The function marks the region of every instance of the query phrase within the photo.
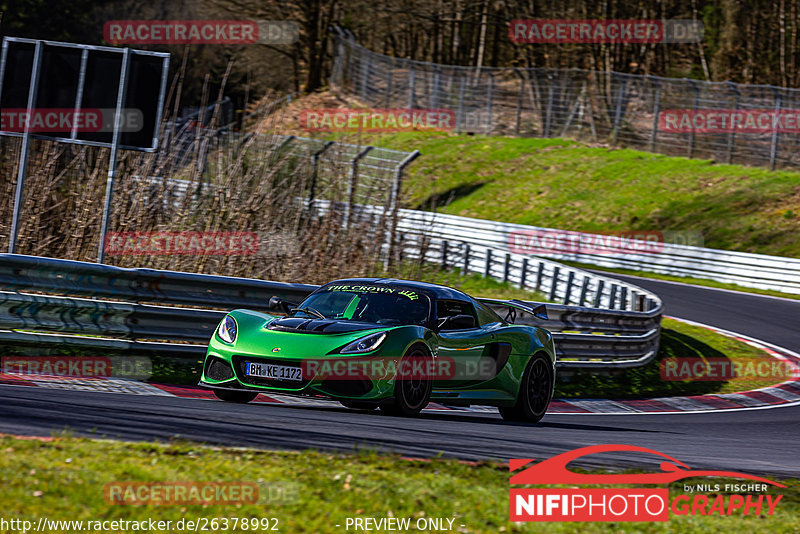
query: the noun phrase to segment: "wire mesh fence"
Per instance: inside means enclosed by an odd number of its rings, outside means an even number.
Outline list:
[[[452,131],[539,137],[569,137],[595,142],[607,142],[664,154],[709,159],[719,162],[774,167],[792,167],[800,165],[800,90],[766,85],[753,85],[668,78],[576,69],[462,67],[435,64],[388,56],[367,49],[345,35],[338,35],[335,42],[335,60],[332,76],[332,87],[353,95],[372,106],[447,109],[455,115]]]

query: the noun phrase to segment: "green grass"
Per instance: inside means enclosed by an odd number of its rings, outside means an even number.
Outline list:
[[[278,518],[278,532],[345,532],[346,517],[408,517],[415,521],[421,517],[455,518],[453,532],[598,532],[720,532],[724,531],[790,533],[800,530],[800,488],[796,481],[783,481],[787,489],[771,488],[769,493],[785,495],[771,517],[673,516],[668,523],[567,523],[513,524],[508,521],[508,465],[486,462],[470,464],[451,460],[410,461],[402,458],[365,452],[353,454],[332,454],[309,451],[301,453],[212,448],[185,442],[167,444],[131,443],[63,437],[48,442],[0,437],[3,519],[16,518],[37,522],[40,517],[65,520],[171,520],[209,518]],[[122,481],[159,482],[192,481],[255,483],[259,489],[256,504],[161,506],[108,505],[103,496],[104,484]],[[670,498],[682,493],[682,483],[723,483],[723,479],[703,479],[679,482],[670,486]]]
[[[660,346],[656,359],[643,367],[629,369],[611,375],[580,370],[571,376],[560,376],[556,386],[555,398],[584,398],[588,397],[617,399],[730,393],[760,388],[783,382],[782,378],[765,379],[748,377],[738,377],[728,381],[668,381],[661,378],[659,362],[667,358],[726,358],[734,362],[773,362],[774,358],[762,350],[704,328],[665,318],[662,322]]]
[[[397,133],[346,140],[404,150],[420,149],[422,156],[407,169],[404,187],[410,207],[429,209],[434,204],[443,212],[472,217],[586,232],[633,230],[677,230],[702,232],[707,247],[796,257],[800,257],[800,241],[796,238],[800,221],[800,173],[786,170],[775,171],[736,165],[716,164],[707,160],[672,157],[635,150],[588,146],[572,140],[473,136],[442,133]]]

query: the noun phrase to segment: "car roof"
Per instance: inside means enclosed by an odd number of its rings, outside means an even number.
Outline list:
[[[438,299],[442,299],[468,301],[474,301],[468,295],[456,289],[441,285],[424,282],[391,278],[351,278],[332,281],[324,285],[351,283],[367,283],[375,285],[384,285],[414,290],[426,293]]]

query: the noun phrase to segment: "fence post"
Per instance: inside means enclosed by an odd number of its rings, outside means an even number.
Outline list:
[[[515,67],[514,71],[520,76],[520,84],[517,97],[516,119],[515,130],[515,134],[519,135],[520,131],[521,115],[522,104],[524,85],[524,79],[523,77]]]
[[[492,261],[492,250],[487,248],[486,252],[485,269],[484,276],[488,278],[489,277],[490,277]]]
[[[728,141],[726,163],[731,164],[732,162],[732,158],[735,141],[735,128],[731,128],[731,131],[728,137]],[[734,114],[738,112],[739,106],[739,100],[740,94],[737,85],[732,82],[726,82],[733,90],[735,95],[734,98]]]
[[[485,133],[488,134],[491,132],[492,110],[493,88],[494,79],[490,71],[489,76],[489,80],[487,92],[487,111],[488,115],[485,127]]]
[[[361,94],[361,99],[366,101],[366,91],[369,77],[370,73],[370,68],[371,54],[366,56],[365,60],[362,66]]]
[[[696,112],[698,99],[699,91],[696,85],[693,80],[688,80],[691,85],[694,92],[694,95],[692,107],[692,121],[690,136],[690,141],[688,151],[688,157],[692,159],[695,145],[695,134],[694,117]]]
[[[432,91],[432,103],[431,108],[436,109],[438,108],[440,81],[441,74],[439,68],[437,67],[434,77],[434,81]]]
[[[609,301],[609,309],[615,309],[614,307],[616,299],[617,289],[618,291],[618,285],[616,284],[612,284],[610,292]]]
[[[503,282],[508,282],[509,279],[510,263],[511,256],[510,253],[506,253],[505,256],[504,269]]]
[[[568,275],[566,288],[565,291],[564,304],[569,306],[569,301],[571,296],[572,284],[573,286],[575,271],[570,271]]]
[[[549,138],[551,134],[551,119],[552,115],[553,93],[553,87],[552,78],[550,74],[548,74],[548,100],[546,113],[545,128],[545,136],[543,137]]]
[[[560,268],[557,265],[554,270],[551,288],[550,287],[549,297],[548,297],[550,301],[555,301],[557,290],[558,281]]]
[[[415,150],[399,163],[394,178],[390,201],[390,212],[391,214],[390,229],[387,266],[391,266],[395,243],[394,243],[397,224],[397,215],[399,207],[399,200],[402,183],[403,174],[406,167],[421,154],[419,151]]]
[[[773,122],[773,127],[771,139],[770,156],[770,169],[774,170],[776,166],[777,148],[778,136],[779,132],[777,127],[779,114],[781,109],[782,101],[782,96],[777,88],[770,86],[775,96],[775,102]]]
[[[460,81],[458,101],[457,106],[456,129],[457,133],[461,133],[463,126],[464,97],[466,76],[462,75]]]
[[[414,106],[415,79],[415,73],[414,66],[413,62],[410,63],[409,78],[409,103],[408,108],[413,110]]]
[[[622,110],[623,96],[624,98],[625,83],[620,83],[619,91],[618,93],[617,104],[614,121],[613,136],[613,144],[616,144],[618,140],[619,129],[621,121]]]
[[[321,148],[312,155],[310,188],[309,193],[308,206],[309,210],[313,209],[315,199],[317,178],[318,176],[318,162],[320,157],[328,148],[335,143],[332,141],[326,141]]]
[[[660,83],[656,83],[656,93],[654,99],[653,122],[652,124],[651,135],[649,146],[649,151],[655,152],[657,134],[658,128],[660,109],[661,87]],[[648,78],[652,80],[652,77],[648,76]]]
[[[601,300],[605,282],[604,280],[599,280],[594,300],[593,307],[599,308],[601,304]]]
[[[355,192],[357,187],[358,171],[358,167],[359,161],[371,151],[375,147],[369,146],[360,152],[352,159],[351,164],[348,186],[348,201],[345,207],[345,228],[349,228],[353,205],[355,201]]]
[[[391,104],[391,95],[393,88],[393,68],[394,58],[390,58],[388,67],[387,87],[385,101],[385,107],[389,108]]]
[[[470,251],[470,246],[468,243],[464,243],[464,255],[463,274],[465,275],[469,274]]]

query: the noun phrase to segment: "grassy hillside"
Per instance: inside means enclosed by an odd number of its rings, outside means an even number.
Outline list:
[[[442,133],[400,133],[346,140],[406,150],[419,149],[423,156],[408,168],[405,189],[409,194],[409,207],[437,207],[443,212],[467,216],[580,231],[649,230],[689,230],[702,232],[707,247],[800,257],[800,173],[714,163],[710,161],[673,157],[626,149],[589,146],[571,140],[471,136]]]

